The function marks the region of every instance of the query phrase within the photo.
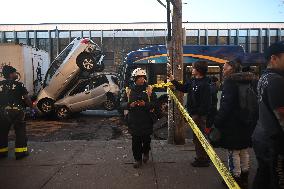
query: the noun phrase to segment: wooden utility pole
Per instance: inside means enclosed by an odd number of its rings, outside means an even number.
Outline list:
[[[173,74],[172,70],[173,64],[173,57],[172,38],[172,34],[171,15],[171,4],[170,0],[167,0],[167,25],[168,30],[167,43],[167,47],[168,61],[169,65],[167,65],[167,75],[169,75]],[[169,101],[168,104],[168,135],[167,142],[170,144],[174,144],[175,134],[174,115],[174,103],[173,101]]]
[[[178,81],[183,81],[183,38],[182,17],[182,1],[180,0],[172,0],[173,8],[173,15],[172,19],[173,27],[172,47],[173,48],[172,61],[173,59],[172,66],[174,78]],[[185,143],[185,134],[184,123],[184,119],[180,112],[177,108],[177,106],[174,106],[174,121],[175,129],[174,140],[175,144],[176,144],[180,145]],[[178,92],[175,93],[179,101],[183,104],[183,100],[184,94],[181,92],[176,91]]]

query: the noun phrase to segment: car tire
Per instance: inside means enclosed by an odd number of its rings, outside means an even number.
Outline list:
[[[111,111],[115,109],[116,108],[116,104],[114,100],[109,98],[109,99],[106,100],[103,104],[103,108],[108,111]]]
[[[55,112],[58,119],[66,119],[70,116],[70,112],[68,108],[65,106],[61,106],[56,108],[56,112]]]
[[[37,105],[40,111],[45,114],[50,114],[54,109],[54,101],[51,99],[45,98],[47,99],[43,99],[39,101],[38,105]]]
[[[96,63],[92,55],[88,53],[81,53],[77,58],[76,62],[78,67],[79,67],[81,71],[86,72],[90,72],[94,71],[96,65],[95,65]]]

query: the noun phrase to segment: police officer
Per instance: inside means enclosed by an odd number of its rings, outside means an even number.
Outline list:
[[[18,78],[17,70],[11,66],[5,65],[2,69],[2,73],[5,79],[6,80],[0,81],[0,123],[1,121],[0,130],[0,158],[4,158],[8,156],[8,134],[12,125],[15,131],[16,136],[15,147],[15,154],[16,160],[18,160],[28,156],[27,142],[26,131],[26,124],[24,120],[25,116],[24,110],[27,104],[32,109],[32,103],[29,97],[28,98],[28,93],[23,83],[16,81]]]
[[[267,68],[262,75],[258,83],[259,120],[257,125],[253,134],[253,146],[258,163],[257,173],[253,185],[253,189],[277,189],[284,188],[284,40],[271,45],[265,52],[265,57],[268,63]]]
[[[127,91],[128,101],[127,105],[123,105],[129,110],[128,117],[128,123],[129,131],[132,136],[132,150],[135,161],[134,168],[139,168],[142,164],[142,159],[145,164],[149,159],[149,155],[151,139],[151,135],[153,132],[153,119],[152,115],[153,115],[152,111],[154,107],[155,96],[150,87],[146,83],[147,79],[146,75],[146,71],[140,68],[138,68],[133,71],[132,76],[134,81],[134,85]]]

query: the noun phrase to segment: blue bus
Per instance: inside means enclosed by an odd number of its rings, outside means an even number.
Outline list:
[[[259,73],[265,62],[262,54],[260,53],[248,54],[250,53],[245,53],[243,47],[238,45],[216,46],[210,46],[202,45],[200,46],[186,45],[183,47],[184,75],[184,81],[190,76],[190,72],[191,64],[199,60],[203,60],[208,62],[209,66],[209,75],[213,75],[222,80],[222,68],[224,63],[228,61],[238,59],[242,62],[242,66],[247,67],[252,67],[254,72]],[[119,73],[120,78],[121,82],[120,87],[122,89],[128,86],[131,82],[131,73],[135,68],[140,67],[146,70],[148,75],[148,80],[149,84],[163,83],[166,79],[167,68],[166,64],[169,62],[167,53],[167,49],[165,45],[157,45],[153,46],[144,48],[133,51],[127,54],[123,63],[120,68]]]

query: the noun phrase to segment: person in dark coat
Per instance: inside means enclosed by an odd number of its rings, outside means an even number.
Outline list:
[[[252,141],[253,139],[253,147],[258,164],[258,169],[253,184],[253,189],[284,189],[284,41],[270,45],[270,47],[266,49],[264,54],[267,61],[267,68],[262,75],[258,83],[259,120],[253,134]]]
[[[192,75],[193,77],[184,84],[182,84],[175,80],[171,74],[169,77],[170,81],[172,82],[176,89],[184,93],[188,93],[187,98],[187,111],[201,131],[201,132],[205,132],[207,116],[211,106],[210,79],[206,76],[208,69],[208,63],[204,61],[198,61],[193,64]],[[196,155],[196,159],[190,164],[194,167],[209,167],[210,163],[209,157],[196,136],[193,136],[193,141],[195,145]]]
[[[153,132],[153,110],[155,106],[155,96],[150,86],[147,86],[146,79],[146,71],[140,68],[138,68],[133,71],[132,75],[135,84],[130,88],[127,92],[128,101],[126,106],[129,111],[128,114],[128,125],[129,131],[132,136],[132,150],[135,161],[134,168],[139,168],[142,164],[142,159],[145,164],[149,159],[149,155],[151,140],[151,135]]]
[[[249,156],[248,149],[251,145],[251,140],[252,128],[243,123],[242,119],[240,115],[239,86],[240,83],[246,84],[254,83],[257,78],[254,74],[247,72],[239,72],[240,68],[240,63],[233,61],[231,61],[224,64],[223,70],[224,80],[222,88],[222,92],[221,96],[220,107],[214,120],[214,126],[219,129],[221,134],[220,147],[224,148],[228,150],[228,162],[229,170],[232,174],[235,179],[239,184],[243,188],[247,188],[247,182],[249,167]]]

